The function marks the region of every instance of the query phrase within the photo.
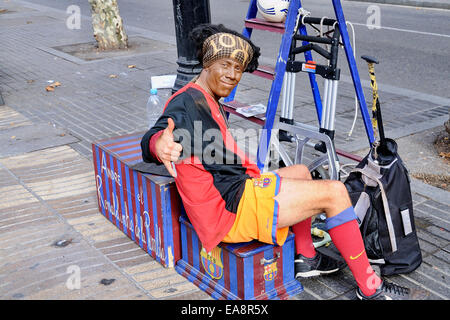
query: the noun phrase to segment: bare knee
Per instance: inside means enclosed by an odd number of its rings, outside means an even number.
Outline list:
[[[344,210],[350,206],[351,206],[351,203],[348,192],[345,186],[341,181],[333,180],[328,180],[326,184],[326,188],[328,189],[328,204],[329,210],[327,210],[327,216],[333,216]]]
[[[310,172],[307,166],[306,166],[302,164],[297,164],[299,165],[295,165],[297,172],[298,170],[299,177],[300,175],[303,179],[312,180],[312,177]]]
[[[348,194],[347,190],[345,186],[341,181],[333,180],[326,180],[327,182],[327,188],[329,191],[330,199],[337,199],[348,198]]]
[[[275,171],[282,177],[305,180],[311,180],[312,178],[307,166],[306,166],[302,164],[296,164],[288,167],[284,167],[277,170]]]

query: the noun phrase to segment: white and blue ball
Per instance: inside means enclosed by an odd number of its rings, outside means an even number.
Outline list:
[[[257,6],[259,14],[266,20],[272,22],[284,22],[288,11],[289,4],[289,0],[257,0]]]

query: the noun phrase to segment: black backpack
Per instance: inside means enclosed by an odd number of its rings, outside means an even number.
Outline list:
[[[397,143],[391,139],[386,139],[385,151],[376,154],[378,148],[373,148],[369,153],[350,173],[344,183],[348,191],[357,216],[366,251],[370,262],[380,265],[381,275],[390,275],[411,272],[420,266],[422,259],[414,221],[412,197],[408,172],[397,152]]]

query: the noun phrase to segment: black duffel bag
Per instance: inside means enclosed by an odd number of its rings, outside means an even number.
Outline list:
[[[376,264],[380,264],[381,275],[391,275],[411,272],[420,266],[422,258],[414,221],[412,197],[408,172],[397,152],[397,143],[391,139],[386,139],[386,143],[382,152],[376,148],[372,148],[368,155],[352,170],[344,183],[348,191],[357,216],[366,251],[370,262]]]

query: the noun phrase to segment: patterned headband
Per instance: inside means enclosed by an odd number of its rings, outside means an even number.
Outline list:
[[[202,50],[203,52],[203,67],[206,68],[216,61],[223,58],[233,58],[241,63],[245,70],[248,64],[251,60],[253,56],[253,50],[250,44],[242,38],[229,33],[217,33],[207,38],[204,42]]]

